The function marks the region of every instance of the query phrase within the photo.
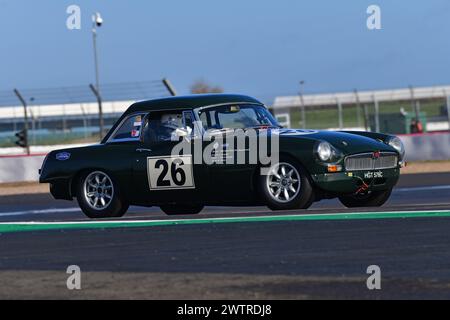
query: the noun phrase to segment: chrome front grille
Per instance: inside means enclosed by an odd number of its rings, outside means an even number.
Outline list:
[[[345,158],[345,167],[347,171],[364,170],[385,169],[394,168],[398,166],[398,159],[397,154],[390,152],[380,152],[379,157],[375,157],[373,153],[367,153],[352,155]]]

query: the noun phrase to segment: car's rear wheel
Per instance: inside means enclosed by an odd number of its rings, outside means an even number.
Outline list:
[[[340,202],[345,206],[349,208],[360,207],[379,207],[383,205],[389,198],[393,189],[391,187],[390,189],[381,191],[373,191],[366,194],[360,195],[353,195],[343,196],[339,197]]]
[[[121,198],[119,186],[115,182],[107,173],[98,170],[84,173],[80,177],[77,184],[77,199],[80,207],[85,215],[92,219],[96,219],[116,217],[120,217],[124,215],[128,209],[129,205]]]
[[[162,205],[164,206],[160,206],[160,208],[165,214],[170,215],[188,215],[197,214],[201,212],[205,206],[201,205]]]
[[[273,210],[306,209],[314,202],[314,192],[307,171],[296,161],[287,157],[282,157],[279,162],[270,168],[267,175],[260,175],[259,180],[259,188],[261,191],[263,199],[269,208]]]

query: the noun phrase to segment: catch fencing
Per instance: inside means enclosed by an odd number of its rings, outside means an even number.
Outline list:
[[[41,89],[18,89],[25,102],[28,116],[28,141],[30,145],[46,145],[72,143],[84,143],[98,141],[100,137],[99,122],[99,105],[93,92],[87,84],[82,86]],[[160,80],[143,82],[110,84],[105,84],[100,87],[102,103],[104,127],[107,131],[121,115],[134,101],[151,99],[170,96],[174,94],[166,79]],[[15,146],[17,140],[16,133],[24,129],[25,121],[25,109],[12,89],[7,91],[0,92],[0,148]]]
[[[291,128],[326,129],[334,130],[345,129],[361,130],[400,134],[407,134],[417,132],[423,132],[446,131],[450,129],[450,86],[436,86],[434,87],[425,87],[369,91],[358,91],[329,94],[314,94],[291,96],[282,96],[275,99],[272,110],[282,124]]]

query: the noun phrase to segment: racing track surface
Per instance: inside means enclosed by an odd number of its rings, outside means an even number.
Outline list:
[[[47,195],[27,195],[0,197],[0,222],[57,222],[56,229],[0,233],[0,298],[180,298],[185,299],[208,298],[369,298],[450,298],[450,173],[403,176],[388,203],[383,208],[348,210],[333,200],[319,202],[309,209],[274,213],[262,207],[252,208],[208,208],[198,216],[176,216],[179,221],[171,222],[174,218],[165,216],[156,208],[132,208],[120,225],[81,225],[82,229],[71,229],[69,222],[87,223],[75,203],[54,201]],[[79,265],[83,273],[83,290],[70,292],[65,286],[67,265]],[[368,290],[366,286],[366,267],[374,264],[380,266],[382,275],[382,290]],[[47,229],[49,224],[44,224],[37,229]],[[23,231],[24,226],[11,231]],[[0,225],[0,231],[5,231],[5,227]]]

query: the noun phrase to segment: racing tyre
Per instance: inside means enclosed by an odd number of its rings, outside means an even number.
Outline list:
[[[80,207],[86,216],[93,219],[98,219],[116,217],[120,217],[124,215],[129,207],[128,203],[121,198],[119,188],[117,184],[108,174],[102,171],[92,171],[81,175],[81,176],[77,184],[77,199]]]
[[[263,199],[268,207],[273,210],[306,209],[310,207],[314,201],[315,197],[313,188],[310,181],[308,172],[295,160],[287,157],[281,157],[280,162],[272,166],[269,170],[268,175],[259,175],[259,186]]]
[[[160,206],[160,208],[165,214],[170,215],[186,215],[197,214],[201,212],[205,206],[201,205],[163,205],[165,206]]]
[[[340,202],[345,206],[349,208],[358,207],[379,207],[383,205],[389,198],[393,189],[391,187],[390,189],[381,191],[373,191],[364,195],[359,195],[343,196],[339,197]]]

